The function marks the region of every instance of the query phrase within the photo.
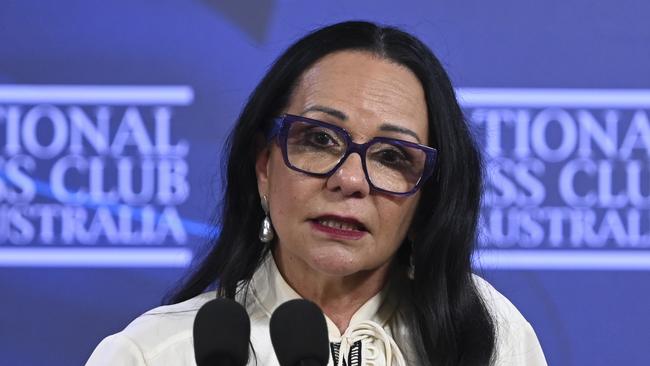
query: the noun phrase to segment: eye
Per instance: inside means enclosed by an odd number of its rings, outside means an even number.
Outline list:
[[[327,132],[322,130],[318,130],[314,129],[305,133],[304,139],[308,144],[319,147],[325,147],[338,145],[338,141],[334,138]]]
[[[388,147],[377,151],[373,154],[375,159],[380,162],[386,165],[393,166],[405,166],[411,164],[411,160],[409,156],[404,152],[396,147]]]

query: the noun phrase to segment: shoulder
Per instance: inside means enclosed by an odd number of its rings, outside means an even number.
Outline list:
[[[504,321],[510,323],[521,325],[528,322],[519,311],[514,304],[483,278],[473,273],[473,280],[479,294],[493,317],[498,321]]]
[[[502,365],[547,365],[539,342],[533,328],[511,301],[509,300],[485,280],[477,275],[473,275],[473,279],[476,287],[480,295],[492,317],[494,322],[497,342],[495,356],[496,360],[495,364]]]
[[[154,349],[174,340],[180,338],[184,338],[191,337],[194,319],[201,306],[216,296],[214,292],[209,292],[200,295],[188,300],[177,304],[161,306],[148,311],[131,322],[121,333],[136,341],[141,346],[146,349]]]
[[[134,320],[122,331],[104,339],[95,350],[88,361],[87,365],[93,365],[116,364],[116,362],[127,365],[156,364],[156,359],[177,360],[179,364],[184,364],[184,361],[194,361],[192,340],[193,322],[197,312],[202,305],[215,297],[215,292],[208,292],[181,303],[158,307],[148,311]]]

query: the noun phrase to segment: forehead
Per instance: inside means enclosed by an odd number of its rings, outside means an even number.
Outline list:
[[[325,56],[304,73],[296,86],[290,101],[287,112],[293,114],[302,114],[306,110],[311,109],[315,106],[321,106],[342,112],[348,119],[341,124],[346,128],[363,135],[375,134],[381,124],[388,123],[415,131],[422,142],[426,143],[428,131],[427,111],[423,88],[416,76],[407,68],[367,52],[355,51],[342,51]],[[318,114],[323,112],[311,112],[311,117],[322,118]]]

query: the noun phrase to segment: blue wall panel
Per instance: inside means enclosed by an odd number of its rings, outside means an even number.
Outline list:
[[[0,353],[8,365],[81,365],[102,338],[123,328],[132,318],[157,305],[182,276],[193,254],[204,246],[219,195],[221,145],[247,97],[276,56],[297,38],[318,26],[349,19],[365,19],[396,25],[421,37],[437,53],[461,92],[468,117],[476,124],[479,140],[496,170],[518,163],[544,185],[545,198],[531,203],[502,201],[507,194],[531,193],[507,170],[504,176],[515,181],[513,192],[489,192],[484,217],[500,210],[547,211],[532,219],[542,229],[536,242],[524,228],[509,241],[487,232],[477,264],[479,271],[516,304],[534,326],[551,365],[642,365],[650,363],[647,347],[650,297],[645,289],[650,281],[650,204],[645,199],[631,201],[625,173],[638,168],[639,180],[634,186],[643,198],[650,196],[650,135],[644,130],[650,110],[650,3],[641,0],[607,1],[415,1],[399,3],[388,1],[172,1],[24,1],[0,3],[0,310]],[[599,128],[606,130],[608,118],[617,118],[614,155],[596,147],[591,154],[581,155],[579,146],[557,161],[548,161],[536,150],[524,160],[513,151],[514,125],[505,120],[499,154],[486,142],[495,134],[485,118],[487,114],[531,112],[531,127],[540,113],[559,110],[570,117],[566,122],[550,121],[542,131],[549,150],[559,150],[572,125],[588,134]],[[596,166],[611,166],[612,192],[628,198],[620,207],[601,196],[589,206],[569,202],[562,194],[561,172],[573,161],[590,161]],[[525,97],[552,88],[562,93],[578,92],[592,101],[599,95],[609,96],[597,104],[574,101],[520,103],[511,98],[496,104],[473,99],[477,91],[498,99],[514,87]],[[580,223],[561,227],[559,240],[552,239],[548,207],[581,214]],[[570,183],[581,195],[597,189],[598,174],[583,170]],[[595,227],[598,235],[571,241],[571,229]],[[107,145],[92,145],[83,136],[107,137]],[[629,214],[639,216],[637,237]],[[141,187],[152,188],[151,195],[139,194]],[[640,132],[634,136],[628,131],[636,123]],[[528,142],[541,138],[528,131]],[[106,122],[105,135],[100,128],[100,119]]]

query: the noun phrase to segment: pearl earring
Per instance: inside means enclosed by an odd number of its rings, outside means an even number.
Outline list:
[[[266,196],[267,195],[263,195],[261,200],[261,204],[263,209],[265,213],[265,216],[262,222],[259,233],[259,237],[260,241],[264,243],[268,243],[272,241],[274,237],[274,232],[271,221],[269,215],[268,200]]]

